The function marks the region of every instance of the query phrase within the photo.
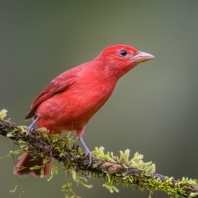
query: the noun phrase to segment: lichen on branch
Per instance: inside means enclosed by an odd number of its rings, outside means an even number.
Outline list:
[[[57,160],[63,163],[63,168],[67,174],[71,174],[74,181],[83,185],[88,188],[92,186],[85,183],[86,179],[78,174],[80,173],[84,176],[88,176],[91,178],[97,178],[104,179],[105,182],[103,186],[107,188],[111,192],[117,192],[119,191],[115,184],[121,184],[127,187],[131,186],[142,190],[147,189],[152,193],[155,191],[165,191],[169,196],[184,197],[198,197],[198,184],[197,180],[183,178],[180,180],[176,180],[172,177],[169,177],[156,173],[155,166],[152,162],[145,163],[143,160],[143,155],[135,153],[133,158],[130,159],[130,150],[120,151],[120,156],[114,156],[112,152],[104,153],[104,147],[96,148],[92,153],[94,157],[90,166],[88,166],[89,162],[89,159],[76,143],[76,138],[74,138],[67,133],[64,137],[60,137],[59,135],[49,134],[46,128],[40,128],[29,133],[26,126],[18,126],[9,120],[5,120],[6,110],[2,110],[0,113],[0,133],[1,135],[13,140],[20,146],[20,149],[16,151],[12,151],[11,155],[20,153],[21,155],[27,151],[30,152],[32,157],[35,158],[39,155],[45,159],[43,166],[44,166],[48,163],[47,159],[51,159],[53,161]],[[72,192],[74,196],[75,194],[72,189],[71,181],[69,181],[62,187],[63,191]],[[51,178],[61,170],[54,163],[51,176],[48,180],[53,179]],[[31,167],[34,168],[43,168],[41,167]]]

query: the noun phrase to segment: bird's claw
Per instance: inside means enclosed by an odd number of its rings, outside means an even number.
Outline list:
[[[32,132],[34,129],[32,125],[32,123],[27,129],[28,132]]]
[[[89,150],[87,153],[86,151],[86,156],[89,156],[89,162],[88,166],[89,168],[92,163],[92,160],[93,156],[91,152]]]
[[[31,123],[30,127],[29,125],[27,129],[26,138],[28,136],[30,132],[32,132],[34,128],[33,127]]]
[[[27,131],[28,131],[26,135],[26,137],[27,137],[29,133],[33,131],[35,129],[33,127],[35,123],[36,123],[39,118],[39,117],[39,116],[35,118],[37,119],[34,119],[32,123],[28,126]]]

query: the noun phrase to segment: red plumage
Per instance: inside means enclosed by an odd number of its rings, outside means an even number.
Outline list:
[[[141,52],[130,46],[119,44],[121,45],[115,45],[105,48],[94,60],[75,67],[61,74],[49,83],[37,97],[32,104],[29,112],[25,118],[28,119],[33,117],[38,119],[38,127],[45,127],[52,133],[62,133],[63,130],[70,131],[76,131],[76,133],[84,147],[86,152],[90,157],[90,164],[91,162],[91,154],[89,150],[86,146],[82,138],[85,126],[91,118],[104,104],[111,95],[119,78],[130,70],[139,63],[153,59],[155,57],[147,53]],[[35,165],[35,161],[29,161],[30,157],[26,154],[17,165],[17,167],[23,166],[28,167],[21,171],[15,170],[14,173],[18,175],[27,175],[31,173],[36,176],[39,176],[39,171],[30,171],[29,168]],[[49,176],[51,164],[45,168],[45,176]],[[38,162],[42,161],[40,158]]]

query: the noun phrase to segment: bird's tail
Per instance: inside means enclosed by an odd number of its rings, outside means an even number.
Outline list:
[[[20,176],[27,176],[31,174],[36,177],[40,177],[41,173],[41,169],[30,170],[31,167],[38,166],[42,166],[43,164],[43,158],[39,157],[38,159],[34,160],[31,159],[33,158],[29,155],[28,151],[17,164],[15,170],[14,169],[14,174]],[[51,162],[45,166],[44,169],[44,177],[48,177],[50,175],[51,169]]]

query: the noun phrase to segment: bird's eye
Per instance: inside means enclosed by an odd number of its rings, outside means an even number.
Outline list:
[[[120,50],[119,53],[121,56],[126,56],[127,55],[127,51],[125,50]]]

